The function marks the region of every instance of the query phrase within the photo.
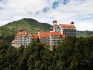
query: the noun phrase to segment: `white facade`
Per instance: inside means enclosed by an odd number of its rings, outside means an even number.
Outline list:
[[[54,23],[53,23],[53,32],[60,32],[61,34],[64,34],[66,37],[75,37],[76,36],[76,29],[74,25],[74,22],[72,22],[70,24],[59,24],[58,26],[57,23],[54,25]],[[56,21],[57,22],[57,21]]]
[[[23,45],[24,46],[29,45],[30,42],[31,44],[32,38],[33,38],[31,34],[26,33],[23,31],[24,32],[19,32],[16,36],[14,40],[11,42],[13,44],[11,45],[17,48]]]

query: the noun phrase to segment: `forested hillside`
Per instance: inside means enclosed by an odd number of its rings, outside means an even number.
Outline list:
[[[76,33],[77,37],[86,37],[93,36],[93,31],[78,31],[78,29]]]
[[[46,23],[41,23],[35,20],[36,19],[25,18],[23,19],[11,22],[5,25],[0,27],[0,35],[5,35],[3,36],[12,35],[18,34],[17,33],[19,29],[20,28],[24,28],[27,32],[32,33],[36,33],[38,28],[39,29],[42,31],[49,31],[49,27],[50,29],[51,25]]]
[[[49,46],[44,44],[42,44],[39,42],[35,43],[33,40],[32,43],[25,47],[27,48],[24,48],[24,46],[21,46],[21,47],[17,49],[11,46],[10,42],[9,42],[4,39],[0,40],[0,70],[93,70],[93,37],[80,37],[78,38],[69,38],[65,40],[65,41],[61,43],[56,47],[54,45],[54,50],[52,51],[49,50]]]

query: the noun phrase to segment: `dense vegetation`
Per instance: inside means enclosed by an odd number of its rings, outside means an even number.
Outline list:
[[[39,28],[41,31],[49,31],[49,27],[50,29],[51,25],[46,23],[41,23],[35,20],[36,19],[25,18],[23,19],[22,19],[15,21],[9,23],[5,25],[0,27],[0,35],[4,36],[2,35],[6,36],[9,35],[16,35],[19,29],[19,28],[23,28],[26,29],[27,32],[32,33],[36,33]]]
[[[85,37],[93,36],[93,31],[77,31],[76,34],[78,37],[82,37],[80,36]]]
[[[26,48],[23,47],[25,46],[21,46],[21,47],[17,49],[11,46],[11,45],[7,38],[5,39],[0,39],[0,70],[93,70],[93,37],[80,37],[78,38],[69,38],[65,40],[65,41],[61,43],[56,47],[54,45],[53,51],[51,51],[49,50],[49,46],[41,43],[38,41],[36,44],[33,39],[32,43],[30,45],[26,46]]]

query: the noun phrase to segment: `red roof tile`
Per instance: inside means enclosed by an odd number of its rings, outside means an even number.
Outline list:
[[[30,35],[32,34],[26,33],[25,31],[21,31],[17,33],[19,34],[16,35],[16,38],[23,37],[21,36],[26,35],[26,37],[32,36]]]
[[[32,35],[34,39],[37,39],[38,37],[38,35],[36,34],[34,34]]]
[[[61,36],[61,33],[59,32],[51,32],[51,36]]]
[[[65,36],[66,35],[59,33],[61,32],[40,32],[40,36],[41,38],[46,37],[50,37],[50,35],[53,36],[61,36],[63,39]],[[32,35],[34,39],[37,39],[39,36],[36,34],[34,34]]]
[[[65,35],[63,34],[61,34],[62,38],[65,38]]]
[[[59,24],[59,26],[61,26],[63,28],[74,28],[76,27],[72,24]]]
[[[22,37],[26,32],[25,31],[21,31],[17,33],[19,34],[16,35],[16,38]]]
[[[50,36],[50,32],[40,32],[40,37],[49,37]]]

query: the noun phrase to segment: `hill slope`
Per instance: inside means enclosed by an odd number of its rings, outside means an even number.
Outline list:
[[[33,19],[27,18],[22,19],[17,21],[14,21],[5,25],[1,27],[0,28],[0,34],[3,35],[14,35],[18,32],[19,28],[23,28],[26,29],[27,32],[32,33],[36,33],[37,31],[37,29],[39,29],[43,31],[49,31],[49,27],[50,29],[51,25],[46,23],[41,23]]]
[[[77,37],[86,37],[93,36],[93,31],[77,31],[76,33]]]

